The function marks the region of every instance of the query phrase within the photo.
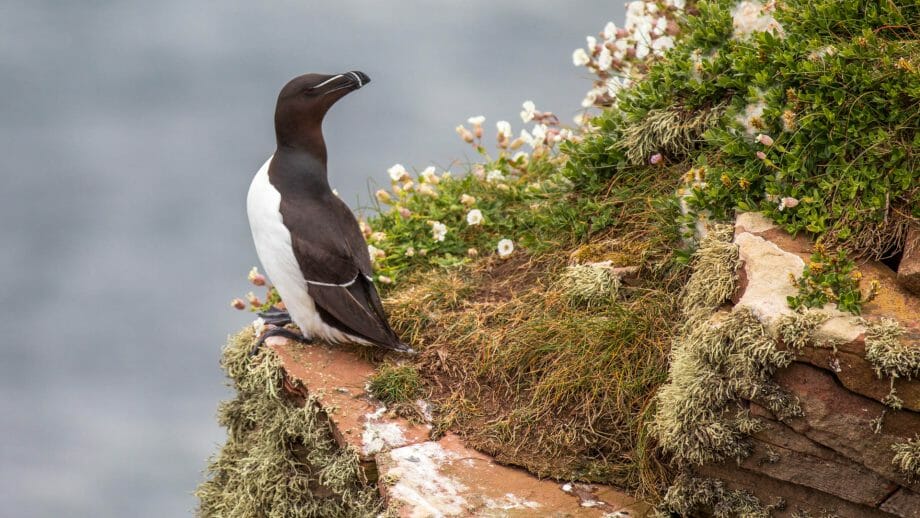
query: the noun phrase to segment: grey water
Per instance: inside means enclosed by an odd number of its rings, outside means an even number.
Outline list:
[[[214,418],[217,403],[229,395],[217,362],[225,338],[253,317],[229,308],[228,301],[249,291],[245,273],[256,263],[243,203],[250,178],[274,148],[272,116],[276,93],[289,78],[308,71],[339,72],[358,68],[374,79],[370,86],[339,102],[326,121],[332,183],[355,210],[366,206],[375,185],[387,185],[386,168],[397,162],[417,168],[457,166],[474,157],[452,130],[469,116],[483,114],[493,136],[495,120],[508,119],[518,131],[520,103],[527,99],[571,122],[591,77],[571,64],[571,52],[610,20],[623,19],[623,5],[609,1],[466,0],[462,2],[294,1],[93,1],[0,0],[0,347],[0,514],[7,516],[162,517],[192,515],[196,502],[192,494],[208,458],[225,438]]]

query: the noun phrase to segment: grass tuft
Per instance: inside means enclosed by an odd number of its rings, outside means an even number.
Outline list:
[[[369,388],[371,393],[387,405],[411,402],[420,395],[422,388],[422,382],[417,368],[410,364],[397,365],[393,364],[385,364],[379,368],[369,381]]]

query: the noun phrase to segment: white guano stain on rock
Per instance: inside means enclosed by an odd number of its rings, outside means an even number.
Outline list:
[[[406,440],[401,427],[393,422],[381,422],[380,419],[386,411],[386,407],[382,406],[372,413],[366,414],[362,439],[363,446],[362,451],[363,455],[372,455],[391,448],[403,446],[406,442]]]
[[[426,442],[393,450],[388,453],[394,463],[388,474],[396,479],[395,484],[387,490],[391,497],[408,505],[412,518],[418,518],[436,516],[455,516],[465,513],[468,501],[461,495],[468,488],[452,477],[444,475],[439,469],[442,464],[452,462],[456,455],[444,449],[437,442]]]

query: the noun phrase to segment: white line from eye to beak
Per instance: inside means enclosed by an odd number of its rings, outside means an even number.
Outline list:
[[[358,83],[358,86],[359,88],[363,86],[363,83],[359,76],[354,72],[348,72],[353,76],[354,76]]]
[[[313,88],[319,88],[333,81],[342,77],[343,77],[343,74],[339,74],[323,82],[312,87]]]

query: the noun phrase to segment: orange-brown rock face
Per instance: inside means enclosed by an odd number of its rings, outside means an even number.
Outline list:
[[[894,516],[920,518],[920,482],[899,471],[893,463],[892,445],[908,440],[920,432],[920,380],[902,377],[894,381],[878,376],[873,364],[866,359],[866,327],[884,317],[894,319],[906,330],[900,341],[906,347],[920,347],[920,299],[898,283],[896,274],[880,263],[860,264],[866,283],[876,279],[883,287],[878,297],[864,306],[862,320],[828,306],[822,309],[829,317],[817,330],[815,338],[797,352],[795,362],[777,372],[773,380],[799,400],[803,415],[779,420],[756,401],[747,401],[752,414],[762,419],[763,428],[753,435],[753,453],[740,464],[729,462],[702,467],[701,473],[725,480],[730,487],[747,489],[768,504],[784,498],[787,506],[775,516],[789,516],[805,510],[815,517],[826,511],[842,517]],[[803,237],[793,238],[756,214],[743,214],[736,223],[735,238],[742,261],[739,288],[733,299],[737,307],[749,307],[769,329],[775,329],[783,316],[791,313],[784,298],[794,292],[788,278],[789,274],[800,276],[812,244]],[[885,404],[893,386],[902,403],[900,410]]]
[[[620,516],[641,516],[648,506],[610,487],[596,485],[568,484],[538,479],[523,470],[498,464],[493,458],[468,448],[458,436],[449,433],[437,440],[430,439],[430,425],[412,423],[388,413],[386,407],[366,392],[368,379],[374,371],[374,366],[348,349],[299,344],[273,337],[266,342],[281,356],[286,376],[295,383],[286,384],[298,396],[312,395],[327,415],[334,435],[340,446],[354,448],[359,454],[370,481],[376,481],[390,509],[401,517],[496,516],[512,517],[551,516],[582,517]]]

